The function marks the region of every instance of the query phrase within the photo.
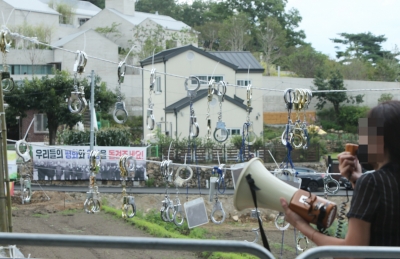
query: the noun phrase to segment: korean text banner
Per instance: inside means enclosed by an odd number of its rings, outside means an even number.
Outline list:
[[[90,148],[86,146],[32,146],[34,169],[33,180],[88,180],[90,173],[89,158]],[[120,173],[119,160],[122,155],[132,156],[131,165],[132,169],[129,173],[128,178],[137,181],[147,180],[146,171],[146,147],[129,147],[95,146],[93,150],[100,151],[101,160],[99,173],[95,176],[97,180],[121,180]]]

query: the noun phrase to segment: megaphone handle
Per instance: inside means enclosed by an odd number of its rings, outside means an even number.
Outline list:
[[[251,174],[248,174],[246,177],[247,182],[249,185],[252,196],[256,211],[258,211],[257,201],[256,194],[256,190],[260,190],[255,184],[254,180],[251,176]],[[258,215],[257,220],[258,218],[259,227],[263,243],[263,246],[269,251],[271,251],[269,245],[267,238],[264,231],[260,217]]]

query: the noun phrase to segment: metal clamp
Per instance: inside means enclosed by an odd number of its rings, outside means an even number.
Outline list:
[[[126,65],[124,61],[121,61],[118,66],[118,83],[121,84],[124,82],[124,78],[126,71]]]
[[[73,91],[72,93],[71,91],[71,96],[69,99],[68,103],[68,107],[71,113],[79,113],[83,111],[86,105],[81,96],[81,92],[77,91]]]
[[[97,196],[95,197],[94,193],[90,191],[88,192],[87,193],[87,199],[85,200],[84,207],[85,212],[89,214],[91,213],[95,213],[99,212],[101,208],[101,204],[99,200],[98,198],[97,200]]]
[[[296,244],[297,244],[297,250],[301,252],[304,252],[308,247],[309,241],[307,237],[300,232],[299,231],[299,236],[298,236]],[[305,245],[303,246],[302,247],[302,242]]]
[[[99,151],[92,150],[90,153],[90,171],[96,174],[99,172],[100,166],[100,162],[101,158],[100,158],[98,163],[96,163],[97,161],[97,156],[99,156]]]
[[[32,195],[31,182],[29,174],[20,178],[21,192],[21,198],[22,204],[26,203],[30,203]]]
[[[216,91],[217,89],[217,96],[220,103],[224,101],[224,99],[227,89],[226,83],[223,81],[222,81],[218,82],[218,83]]]
[[[220,121],[218,121],[216,127],[214,131],[214,139],[218,142],[224,142],[228,139],[229,135],[229,134],[228,130],[227,130],[224,122]],[[220,131],[220,133],[223,138],[217,138],[218,135],[217,132]]]
[[[8,92],[12,91],[14,89],[15,85],[15,83],[13,79],[8,71],[5,71],[1,72],[1,84],[2,82],[3,91]]]
[[[147,127],[149,130],[153,130],[155,125],[155,120],[153,112],[152,106],[149,105],[149,108],[147,110],[147,119],[146,121]]]
[[[262,219],[260,215],[260,211],[255,209],[252,209],[251,212],[250,217],[253,218],[257,219],[259,218],[262,223]],[[251,242],[253,243],[257,243],[259,238],[259,228],[254,228],[253,227],[252,232],[255,233],[255,239]],[[247,242],[250,242],[246,240],[244,240]]]
[[[324,180],[324,187],[325,191],[331,194],[335,194],[339,191],[340,187],[340,185],[338,181],[332,178],[331,174],[327,172],[323,180]],[[334,187],[330,187],[333,183]]]
[[[295,94],[293,90],[294,89],[289,88],[285,90],[284,95],[284,100],[288,110],[289,109],[291,110],[293,108],[292,105],[295,98]]]
[[[251,108],[252,94],[252,86],[250,83],[247,87],[247,106],[249,110]]]
[[[286,126],[281,136],[281,141],[284,146],[288,145],[287,144],[287,142],[291,143],[293,137],[294,125],[292,124],[286,124]]]
[[[123,199],[123,217],[132,218],[136,215],[136,206],[135,201],[133,196],[124,196]],[[130,207],[133,210],[131,211],[130,212]]]
[[[126,122],[128,118],[128,114],[125,107],[125,103],[122,101],[120,102],[116,102],[113,114],[113,118],[116,123],[121,124],[125,123]],[[122,120],[119,120],[117,116],[117,114],[120,110],[121,111],[123,112],[122,116],[123,116]]]
[[[174,183],[176,186],[180,186],[181,187],[185,183],[191,179],[193,175],[193,171],[191,167],[187,165],[186,166],[184,165],[185,166],[180,166],[177,170],[175,174],[175,178]],[[188,177],[184,179],[180,177],[181,171],[189,171],[189,175]]]
[[[278,230],[283,231],[287,230],[289,228],[290,224],[290,223],[286,223],[284,213],[280,212],[278,212],[280,213],[276,216],[275,221],[274,223]],[[285,226],[285,222],[286,224]]]
[[[154,68],[151,69],[150,80],[150,91],[154,91],[155,81],[156,83],[156,77],[155,72],[156,74],[156,69]]]
[[[0,51],[5,54],[6,53],[8,53],[11,46],[11,41],[9,42],[8,43],[6,39],[7,31],[5,30],[1,30],[0,35]]]
[[[243,133],[245,144],[249,145],[253,145],[255,142],[257,137],[253,130],[253,124],[249,122],[245,122],[243,128]]]
[[[176,226],[182,226],[184,222],[184,216],[182,206],[178,197],[177,199],[176,197],[175,202],[176,204],[172,206],[174,206],[173,221]]]
[[[166,222],[171,222],[173,221],[174,209],[173,201],[171,200],[170,199],[168,195],[165,195],[165,197],[163,201],[162,202],[162,206],[160,210],[162,220]]]
[[[190,77],[186,79],[184,85],[187,92],[187,96],[191,98],[192,98],[196,97],[198,89],[200,88],[200,81],[198,77],[192,76],[188,76]],[[188,81],[190,80],[196,80],[197,82],[197,86],[193,89],[189,89],[189,86]]]
[[[199,126],[197,122],[197,119],[194,113],[194,110],[192,110],[190,120],[190,133],[189,131],[190,137],[194,138],[198,137],[199,133]]]
[[[226,215],[224,210],[222,206],[222,204],[217,198],[216,201],[214,205],[210,216],[212,221],[216,224],[220,224],[224,222]],[[222,219],[218,221],[218,220],[215,219],[214,215],[217,211],[221,211],[222,215]]]
[[[85,52],[83,51],[79,51],[79,49],[76,53],[75,63],[74,64],[73,71],[80,74],[84,72],[85,71],[85,67],[87,63],[87,56]]]
[[[22,158],[24,162],[27,162],[31,160],[29,146],[28,148],[28,144],[23,138],[22,140],[18,140],[15,144],[15,149],[17,154]],[[20,148],[21,144],[26,146],[26,151],[23,153],[21,153]]]

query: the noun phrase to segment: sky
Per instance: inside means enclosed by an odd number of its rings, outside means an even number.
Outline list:
[[[306,34],[306,42],[310,42],[316,50],[328,55],[332,58],[335,58],[335,44],[329,39],[338,37],[338,33],[346,32],[347,33],[365,33],[370,32],[375,35],[385,35],[387,41],[382,44],[383,50],[393,50],[396,44],[400,49],[400,0],[288,0],[287,9],[294,8],[298,9],[302,18],[299,28],[304,30]]]

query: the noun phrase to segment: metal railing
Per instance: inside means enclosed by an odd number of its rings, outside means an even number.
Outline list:
[[[144,238],[113,236],[76,235],[46,234],[7,233],[0,233],[0,244],[6,244],[36,246],[76,247],[109,248],[163,250],[184,250],[188,251],[233,252],[247,253],[260,257],[258,258],[272,259],[276,258],[270,252],[263,247],[257,244],[249,242],[226,240],[201,240],[183,239],[161,238]]]
[[[400,258],[400,247],[388,247],[366,246],[319,246],[321,247],[316,247],[306,251],[295,258],[298,259],[311,259],[329,256],[334,258],[336,257],[369,258]]]
[[[73,235],[49,234],[4,233],[0,232],[0,244],[6,244],[36,246],[73,247],[108,248],[121,249],[137,249],[185,251],[233,252],[248,253],[256,256],[260,258],[271,259],[275,259],[271,252],[259,245],[254,243],[241,241],[223,240],[198,240],[186,239],[129,237],[113,236]],[[400,258],[400,247],[352,246],[322,246],[309,249],[295,258],[298,259],[312,259],[322,257],[342,257],[363,258]]]

